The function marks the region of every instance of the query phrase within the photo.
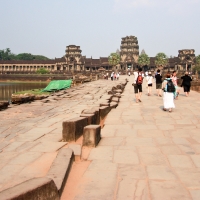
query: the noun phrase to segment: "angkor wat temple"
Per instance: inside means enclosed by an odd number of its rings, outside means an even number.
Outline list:
[[[80,46],[72,45],[67,46],[65,51],[65,55],[61,58],[57,58],[49,60],[42,61],[38,60],[10,60],[6,61],[0,60],[0,73],[4,73],[11,72],[20,73],[24,72],[26,73],[30,72],[34,72],[41,68],[44,68],[48,70],[53,73],[56,72],[70,72],[68,71],[75,72],[95,72],[101,70],[108,71],[115,70],[125,72],[129,70],[132,71],[138,67],[139,48],[138,41],[137,37],[133,36],[127,36],[121,39],[121,44],[119,53],[120,55],[120,62],[113,70],[113,66],[108,63],[108,57],[101,57],[98,59],[86,58],[86,56],[82,56]],[[187,49],[183,50],[179,50],[178,57],[169,58],[168,66],[162,66],[163,70],[169,71],[176,70],[182,71],[183,70],[190,70],[195,63],[195,51],[192,49]],[[155,61],[155,57],[150,57],[150,66],[143,66],[145,70],[152,70],[156,69]]]

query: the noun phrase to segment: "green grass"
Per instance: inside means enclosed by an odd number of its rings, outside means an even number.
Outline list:
[[[51,93],[49,92],[43,92],[42,89],[33,89],[31,90],[21,91],[13,94],[16,95],[21,94],[25,94],[40,95],[48,95]]]

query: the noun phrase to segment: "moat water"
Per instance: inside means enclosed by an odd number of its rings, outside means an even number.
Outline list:
[[[27,90],[36,89],[41,89],[45,88],[48,84],[47,82],[43,82],[39,83],[29,82],[30,83],[26,82],[25,83],[23,82],[0,82],[0,101],[4,100],[9,101],[11,100],[11,95],[14,93]]]

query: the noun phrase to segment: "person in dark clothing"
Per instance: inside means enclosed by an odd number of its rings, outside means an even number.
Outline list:
[[[156,85],[157,95],[161,97],[162,97],[161,93],[162,83],[162,77],[160,73],[160,71],[158,68],[157,73],[155,76],[156,81]]]
[[[181,77],[182,81],[183,79],[182,86],[187,97],[189,96],[190,89],[191,85],[192,78],[188,75],[188,72],[185,72],[185,75]]]

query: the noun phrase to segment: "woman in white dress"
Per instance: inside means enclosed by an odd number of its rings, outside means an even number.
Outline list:
[[[151,94],[153,82],[153,77],[151,73],[152,72],[148,72],[148,76],[146,76],[147,87],[148,91],[148,96],[152,95]]]
[[[172,90],[170,92],[170,89],[166,87],[169,87],[168,81],[173,84],[171,77],[170,79],[170,74],[167,74],[165,79],[162,84],[162,88],[164,92],[163,95],[163,103],[164,105],[163,109],[165,112],[168,108],[169,112],[172,112],[172,108],[175,108],[174,101],[174,94]]]

